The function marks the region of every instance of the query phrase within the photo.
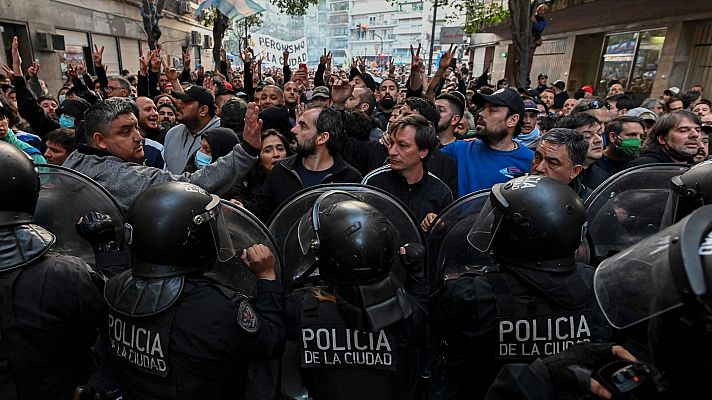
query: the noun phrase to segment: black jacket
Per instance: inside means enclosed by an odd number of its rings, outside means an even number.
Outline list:
[[[661,149],[657,149],[657,150],[641,153],[640,157],[634,159],[624,165],[623,169],[627,169],[636,166],[644,165],[648,164],[665,163],[676,163],[677,161],[672,158],[669,154]]]
[[[426,171],[422,179],[415,184],[409,185],[405,178],[397,172],[392,170],[390,166],[384,166],[373,171],[364,178],[362,183],[380,188],[390,193],[403,202],[414,215],[417,221],[421,222],[429,212],[437,214],[453,201],[453,195],[447,185],[434,175]]]
[[[268,177],[256,195],[253,201],[243,202],[244,206],[264,222],[267,222],[272,213],[286,200],[296,193],[304,188],[303,184],[296,169],[297,163],[301,163],[301,158],[298,154],[287,158],[274,166]],[[342,158],[340,154],[334,153],[334,164],[328,169],[328,173],[320,183],[361,183],[362,175]]]
[[[388,156],[388,149],[378,142],[361,141],[347,136],[342,152],[345,160],[364,175],[368,174],[372,171],[383,166]],[[458,192],[457,162],[453,158],[439,150],[435,150],[426,163],[426,168],[449,187],[455,197]]]

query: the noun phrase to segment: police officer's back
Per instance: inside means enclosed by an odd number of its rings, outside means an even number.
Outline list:
[[[412,398],[418,370],[419,350],[424,340],[426,326],[424,311],[390,271],[392,259],[396,254],[394,242],[394,228],[385,216],[369,204],[355,200],[334,200],[328,191],[316,201],[314,206],[300,223],[300,241],[304,252],[315,251],[319,259],[319,275],[323,280],[316,285],[294,290],[287,301],[288,337],[297,341],[298,360],[300,373],[310,397],[318,400],[339,399],[367,399],[371,400]]]
[[[257,244],[243,251],[242,259],[257,277],[257,296],[255,306],[243,295],[204,275],[217,260],[225,261],[236,254],[223,222],[219,199],[194,185],[185,183],[167,183],[150,188],[139,196],[127,213],[128,232],[133,260],[132,269],[109,279],[105,289],[105,297],[109,305],[109,331],[112,355],[120,361],[121,378],[124,397],[130,399],[232,399],[244,397],[248,362],[267,360],[280,350],[284,337],[281,288],[275,281],[274,258],[266,246]]]
[[[75,387],[86,382],[93,365],[91,361],[91,346],[95,341],[98,326],[105,316],[105,305],[95,281],[100,281],[88,265],[79,258],[57,254],[50,251],[56,237],[50,232],[32,222],[40,188],[38,173],[30,159],[21,150],[0,141],[0,399],[68,399],[72,397]]]
[[[468,242],[479,251],[486,252],[492,250],[498,263],[447,280],[431,302],[431,328],[443,337],[440,354],[445,361],[441,368],[443,386],[436,389],[435,398],[482,398],[503,363],[533,360],[538,357],[557,353],[578,342],[598,340],[607,333],[606,325],[595,303],[592,288],[593,269],[574,260],[574,252],[580,244],[586,220],[585,208],[574,191],[553,179],[541,176],[527,176],[494,186],[489,200],[468,235]]]

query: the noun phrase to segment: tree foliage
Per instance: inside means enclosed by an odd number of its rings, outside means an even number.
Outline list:
[[[319,0],[270,0],[271,3],[280,9],[283,13],[294,16],[301,16],[305,15],[307,10],[310,5],[318,5]]]

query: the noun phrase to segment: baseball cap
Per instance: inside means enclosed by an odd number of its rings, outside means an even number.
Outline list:
[[[674,95],[678,95],[680,91],[681,90],[677,87],[670,87],[664,91],[664,94],[669,96]]]
[[[580,89],[591,94],[592,95],[594,94],[594,90],[592,86],[588,85],[585,85]]]
[[[542,73],[540,74],[539,74],[537,79],[541,79],[543,78],[548,79],[548,75],[547,75],[543,73]]]
[[[202,105],[215,106],[215,99],[212,93],[205,88],[201,86],[194,85],[190,85],[182,92],[172,91],[172,96],[183,101],[197,101]]]
[[[498,90],[491,95],[484,95],[480,93],[475,93],[473,96],[473,100],[478,107],[482,107],[486,103],[488,103],[500,106],[505,106],[509,108],[520,116],[520,120],[522,120],[524,116],[524,104],[519,94],[516,90],[509,88],[503,88]]]
[[[561,90],[564,90],[566,86],[565,82],[561,80],[558,80],[554,82],[552,86],[555,86]]]
[[[646,120],[652,120],[653,122],[657,121],[657,115],[649,109],[641,107],[640,107],[629,110],[626,114],[626,116],[640,117],[641,119]]]
[[[534,112],[538,114],[539,112],[535,102],[531,100],[527,99],[526,98],[523,102],[525,112]]]
[[[322,98],[329,99],[330,97],[330,91],[328,87],[322,86],[316,86],[312,91],[312,93],[311,98],[307,99],[309,101],[315,98]]]

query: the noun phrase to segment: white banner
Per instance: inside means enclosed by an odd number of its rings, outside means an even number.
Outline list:
[[[256,57],[264,56],[263,64],[269,67],[283,67],[283,51],[289,51],[289,65],[292,70],[296,70],[299,64],[307,64],[307,57],[306,38],[303,37],[294,41],[285,41],[266,35],[255,33],[251,33],[252,40],[254,41],[254,49]]]

